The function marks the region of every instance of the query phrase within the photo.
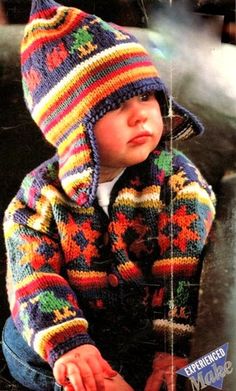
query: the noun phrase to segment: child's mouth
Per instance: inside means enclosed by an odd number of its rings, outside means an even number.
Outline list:
[[[130,144],[134,144],[139,145],[146,143],[147,141],[152,135],[149,131],[143,131],[137,134],[137,135],[130,139],[128,143]]]

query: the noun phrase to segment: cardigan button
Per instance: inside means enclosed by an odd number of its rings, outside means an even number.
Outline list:
[[[109,284],[113,287],[117,287],[119,285],[119,281],[118,277],[114,274],[109,274],[108,276],[108,280]]]

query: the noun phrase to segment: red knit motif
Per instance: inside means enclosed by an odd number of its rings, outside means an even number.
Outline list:
[[[161,254],[165,253],[169,248],[173,245],[181,251],[184,252],[186,251],[189,241],[195,241],[200,239],[200,238],[195,228],[190,225],[198,219],[198,215],[195,213],[188,213],[187,208],[184,204],[177,209],[175,213],[169,215],[166,213],[162,213],[159,220],[159,225],[160,231],[159,238],[159,242]],[[168,233],[164,232],[165,228],[168,228],[168,226],[172,226],[174,231],[168,229]],[[170,232],[172,231],[174,236],[173,238]]]
[[[38,72],[40,71],[34,70],[32,67],[29,71],[24,74],[24,77],[27,83],[29,89],[32,93],[35,90],[40,83],[42,78],[40,73]]]

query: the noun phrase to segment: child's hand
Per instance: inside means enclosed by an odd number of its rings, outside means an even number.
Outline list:
[[[186,358],[171,355],[171,354],[163,352],[159,353],[159,351],[155,356],[153,363],[153,371],[148,379],[145,387],[145,391],[160,391],[162,384],[166,384],[168,391],[176,391],[176,371],[181,368],[187,365],[188,362]]]
[[[108,362],[103,359],[98,349],[94,345],[86,344],[78,347],[68,352],[62,356],[56,361],[53,369],[53,373],[57,383],[63,386],[65,391],[105,391],[104,378],[111,378],[117,375],[117,372],[112,369],[108,363]]]

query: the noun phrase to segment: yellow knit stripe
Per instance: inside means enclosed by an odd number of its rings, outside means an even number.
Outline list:
[[[15,290],[17,290],[23,288],[23,287],[28,285],[32,282],[36,281],[37,277],[39,279],[43,277],[46,279],[50,280],[50,279],[52,276],[54,281],[56,279],[59,281],[60,285],[62,280],[64,285],[64,281],[63,277],[57,274],[53,273],[46,273],[38,272],[31,275],[30,275],[21,280],[17,283],[16,282],[16,286]]]
[[[89,286],[89,288],[93,289],[97,287],[103,287],[107,285],[107,273],[105,272],[90,271],[86,272],[87,271],[82,271],[68,270],[67,273],[71,280],[75,286],[80,288],[81,289],[85,288],[86,290]]]
[[[32,114],[34,119],[37,123],[41,121],[41,116],[46,112],[44,111],[50,110],[51,106],[55,103],[55,97],[62,98],[74,85],[76,80],[83,80],[86,75],[87,79],[88,69],[93,69],[100,65],[104,64],[112,58],[117,59],[122,59],[125,53],[130,53],[131,58],[136,52],[141,54],[146,53],[140,44],[136,43],[124,43],[107,49],[93,56],[80,63],[68,73],[65,77],[60,80],[58,84],[53,87],[40,101],[35,107]],[[153,66],[153,71],[156,77],[157,75],[157,71]]]
[[[78,205],[74,202],[69,200],[67,196],[63,196],[63,193],[59,192],[56,188],[51,185],[47,185],[42,188],[42,189],[41,193],[49,200],[50,200],[51,205],[60,204],[62,204],[76,210],[76,213],[82,214],[89,215],[89,216],[94,214],[94,207],[87,208],[83,208]]]
[[[157,319],[153,321],[154,330],[159,334],[163,335],[163,333],[166,337],[166,335],[174,333],[175,337],[182,337],[191,336],[195,330],[194,326],[189,326],[191,325],[187,324],[176,323],[167,319]]]
[[[160,186],[158,186],[152,185],[154,186],[149,186],[140,192],[135,190],[136,189],[130,189],[126,188],[121,191],[116,199],[115,204],[118,205],[124,205],[132,207],[133,207],[156,208],[160,210],[163,206],[164,205],[162,201],[160,199]]]
[[[74,128],[70,133],[70,134],[65,137],[64,140],[61,141],[59,148],[60,154],[61,154],[68,148],[72,145],[74,145],[79,139],[84,137],[84,133],[85,131],[84,126],[85,125],[81,124],[79,126]],[[69,154],[70,156],[70,153]]]
[[[140,270],[136,264],[131,261],[128,261],[123,264],[118,265],[117,268],[119,272],[122,276],[124,279],[128,279],[128,281],[131,277],[132,275],[132,279],[141,277],[142,274]]]
[[[215,213],[215,209],[213,204],[210,201],[209,195],[205,189],[200,186],[198,182],[192,182],[177,193],[176,198],[178,200],[184,200],[182,199],[191,200],[196,200],[201,203],[208,206],[212,213]]]
[[[157,275],[168,274],[172,271],[173,271],[178,274],[178,272],[182,274],[183,273],[188,274],[193,272],[197,266],[198,262],[198,258],[194,257],[175,257],[171,258],[167,258],[162,260],[156,260],[153,264],[153,268],[152,266],[153,273]]]
[[[88,170],[83,170],[81,173],[71,174],[65,177],[61,177],[61,175],[59,171],[59,176],[62,181],[62,185],[64,189],[75,189],[77,184],[81,184],[82,182],[85,186],[86,182],[89,185],[92,174],[92,169],[90,168],[86,169]]]
[[[73,169],[86,164],[90,162],[91,160],[90,155],[90,151],[83,151],[81,152],[80,152],[70,156],[63,167],[60,167],[60,176],[61,178],[67,173],[68,175],[68,171],[73,170]],[[77,176],[78,178],[78,173]]]
[[[87,331],[88,325],[87,321],[83,318],[75,318],[57,325],[52,326],[43,330],[42,330],[35,334],[35,337],[33,345],[34,350],[42,357],[46,359],[50,349],[51,344],[50,341],[58,335],[64,335],[64,340],[67,340],[67,335],[71,336],[69,331],[73,328],[77,327],[77,334],[82,331],[83,333]]]
[[[35,42],[35,40],[42,38],[40,37],[45,37],[45,29],[48,38],[50,35],[50,40],[57,38],[57,36],[65,35],[67,31],[71,31],[71,26],[75,20],[82,11],[78,10],[74,10],[70,8],[64,6],[57,8],[55,15],[49,19],[34,19],[26,25],[25,30],[25,37],[22,42],[22,51],[27,50],[30,45]]]

